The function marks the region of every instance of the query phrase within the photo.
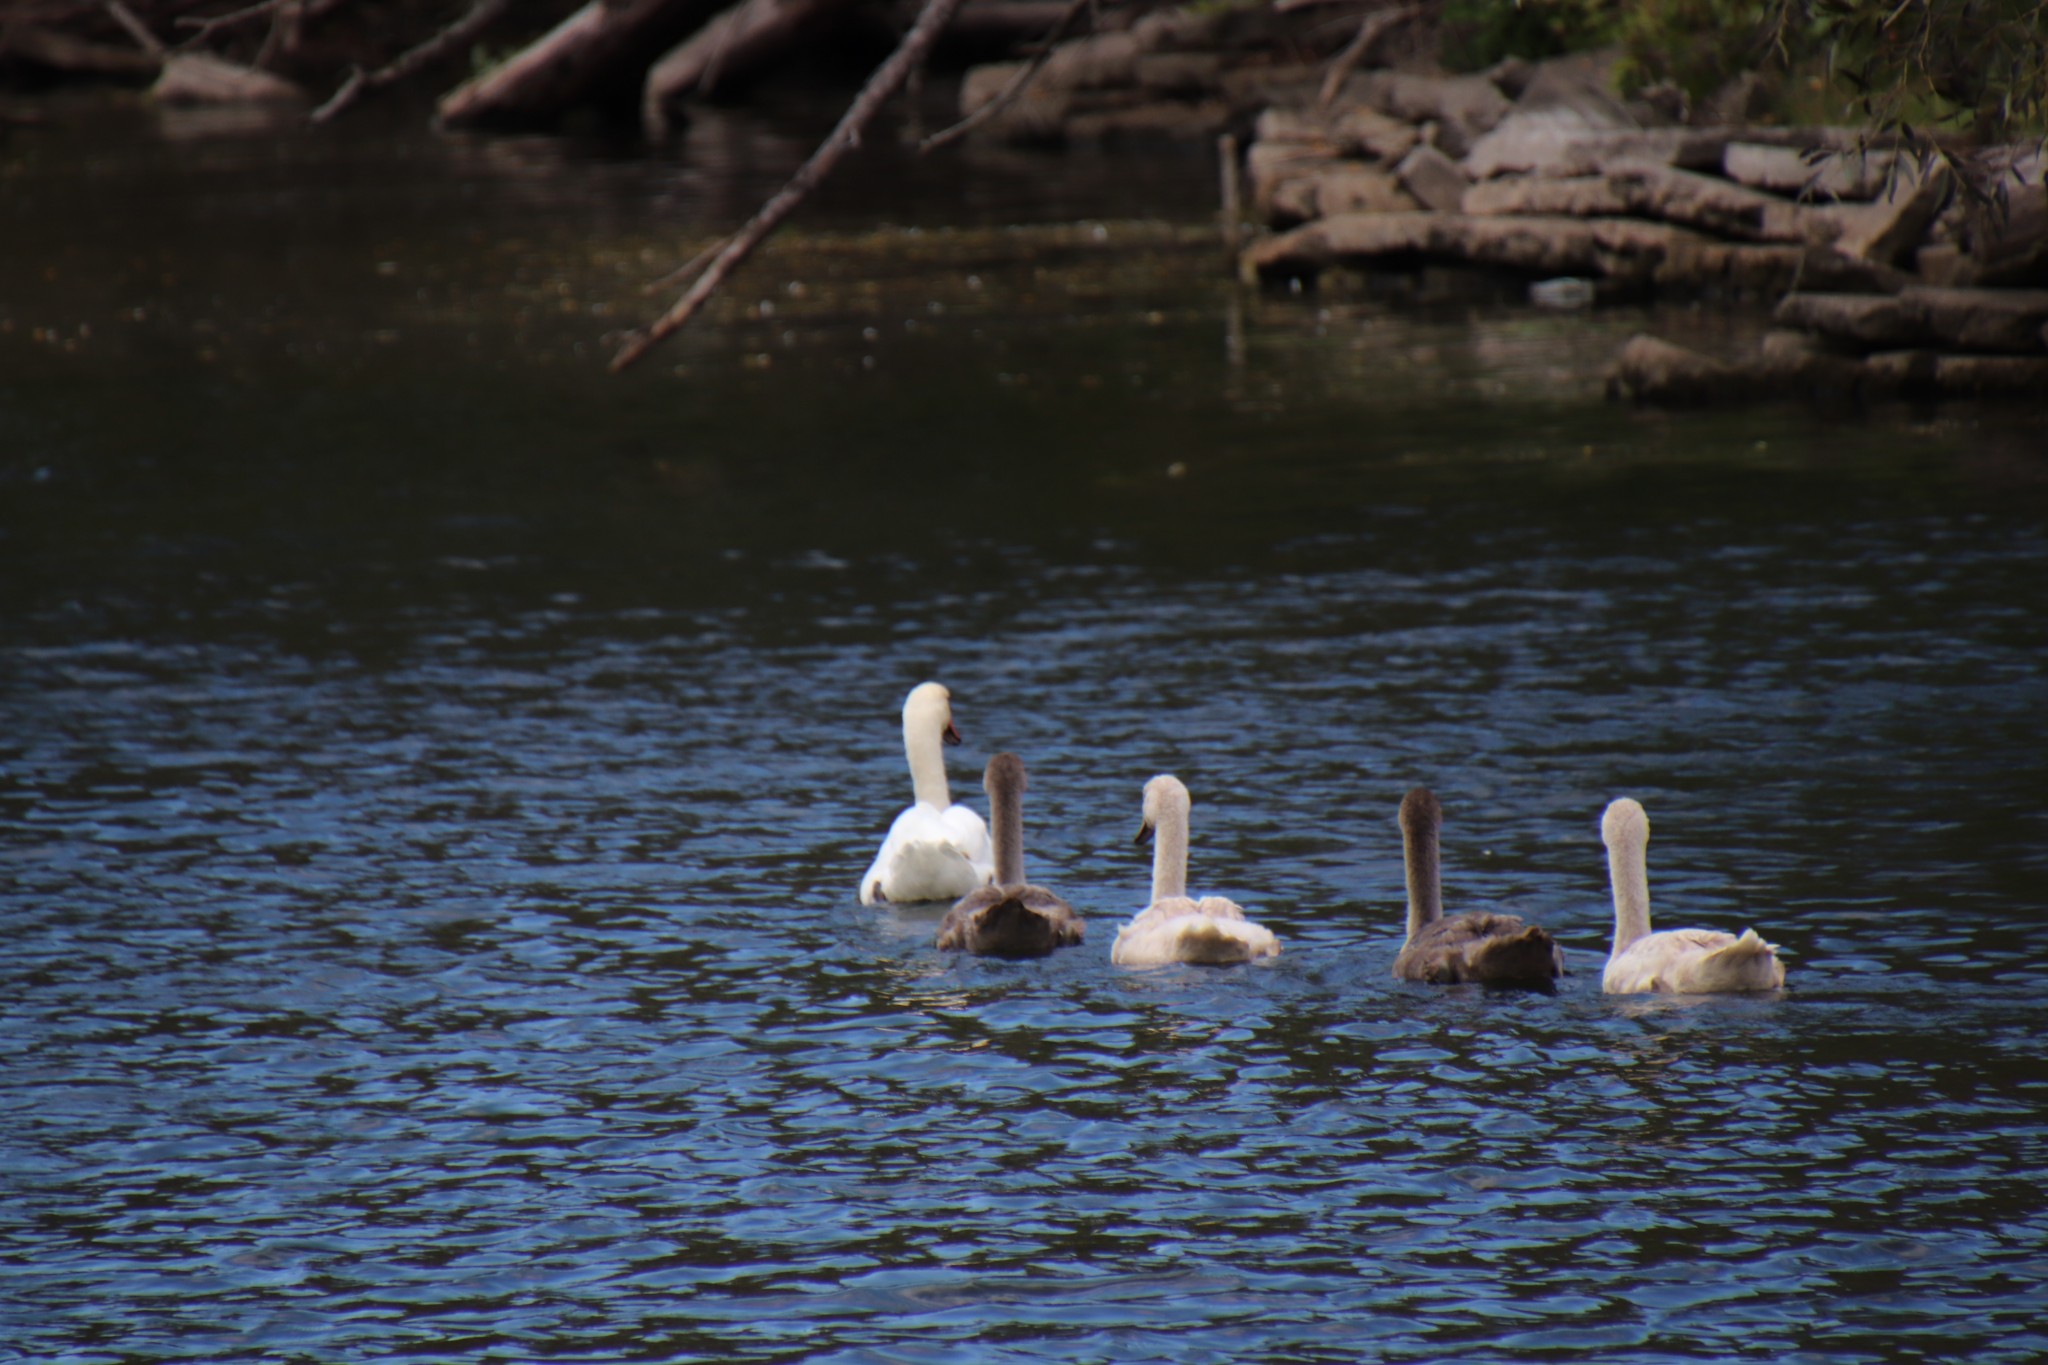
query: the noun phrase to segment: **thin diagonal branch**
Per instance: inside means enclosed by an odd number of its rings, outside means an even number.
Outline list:
[[[917,149],[922,154],[956,141],[1017,99],[1045,65],[1080,15],[1093,7],[1094,0],[1070,0],[1069,5],[1045,36],[1037,53],[1025,63],[999,93],[961,120],[923,140]]]
[[[611,360],[610,369],[616,374],[637,361],[657,344],[686,324],[725,280],[802,202],[849,151],[859,144],[863,129],[922,61],[963,0],[928,0],[895,52],[878,67],[835,128],[785,186],[738,231],[687,292],[645,331],[632,337]]]
[[[1333,102],[1352,70],[1369,57],[1371,50],[1384,36],[1403,24],[1420,16],[1422,9],[1421,5],[1412,4],[1376,11],[1366,16],[1353,40],[1332,59],[1319,92],[1317,109],[1326,108]]]
[[[311,123],[324,124],[349,108],[365,93],[403,80],[472,42],[509,7],[510,0],[477,0],[476,4],[462,17],[427,41],[407,51],[376,72],[366,74],[359,68],[354,69],[346,82],[331,98],[308,116]]]

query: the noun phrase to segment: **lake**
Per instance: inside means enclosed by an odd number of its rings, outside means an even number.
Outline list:
[[[2040,937],[2047,912],[2048,450],[2038,409],[1786,407],[1666,414],[1605,403],[1599,371],[1636,329],[1698,340],[1762,327],[1753,308],[1530,310],[1511,288],[1436,277],[1298,295],[1241,291],[1215,242],[1206,149],[905,155],[884,137],[688,331],[621,378],[604,370],[619,333],[662,307],[641,288],[734,225],[806,152],[816,114],[707,118],[670,154],[551,139],[437,140],[372,110],[321,135],[64,107],[0,151],[0,1359],[77,1362],[273,1360],[2036,1360],[2048,1353],[2048,1092]],[[981,766],[1004,749],[1028,763],[1026,867],[1088,917],[1087,943],[1038,962],[977,961],[933,948],[940,907],[859,906],[856,882],[908,790],[897,712],[924,678],[954,692],[953,794],[982,808]],[[1647,805],[1656,923],[1758,930],[1783,948],[1789,988],[1767,997],[1604,997],[1598,984],[1613,920],[1598,819],[1624,793]],[[1400,984],[1402,793],[1421,783],[1442,797],[1447,908],[1506,908],[1550,927],[1572,968],[1554,995]],[[1138,793],[1160,771],[1193,790],[1192,889],[1238,899],[1285,947],[1250,968],[1112,968],[1108,943],[1149,894]]]

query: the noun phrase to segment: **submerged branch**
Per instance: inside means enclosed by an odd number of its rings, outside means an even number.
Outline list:
[[[919,145],[919,153],[926,153],[957,140],[1016,100],[1045,65],[1081,14],[1092,8],[1094,0],[1070,0],[1068,6],[1042,41],[1039,51],[1025,63],[999,93],[953,125],[923,140]]]
[[[326,102],[309,115],[309,123],[323,124],[333,119],[357,102],[363,94],[404,80],[472,42],[509,7],[510,0],[479,0],[467,13],[432,38],[404,53],[374,73],[366,73],[356,67],[341,88]]]
[[[792,213],[849,151],[859,144],[863,129],[922,61],[963,0],[927,0],[917,19],[891,56],[878,67],[835,128],[791,179],[735,234],[687,292],[645,331],[630,338],[614,357],[609,369],[620,373],[688,322],[731,273]]]

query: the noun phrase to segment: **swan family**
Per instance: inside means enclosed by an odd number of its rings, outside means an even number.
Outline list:
[[[1025,764],[1015,753],[996,753],[983,775],[995,832],[973,810],[952,802],[941,746],[960,742],[946,687],[930,681],[913,688],[903,707],[904,742],[914,801],[896,817],[858,889],[861,903],[952,902],[938,928],[937,947],[990,956],[1032,958],[1084,941],[1085,921],[1064,898],[1024,879],[1022,797],[1027,787]],[[1641,803],[1625,796],[1609,803],[1602,820],[1616,924],[1601,987],[1606,994],[1755,992],[1782,988],[1786,976],[1776,947],[1746,928],[1741,935],[1706,929],[1651,930],[1646,855],[1650,824]],[[1426,983],[1546,987],[1566,972],[1565,954],[1550,932],[1515,915],[1480,909],[1445,916],[1440,881],[1443,810],[1434,794],[1420,786],[1407,793],[1399,808],[1407,891],[1406,938],[1392,965],[1395,978]],[[1273,957],[1282,951],[1279,938],[1225,896],[1187,894],[1191,795],[1179,778],[1162,773],[1144,784],[1138,841],[1154,843],[1150,903],[1118,928],[1110,953],[1112,964],[1137,967],[1178,963],[1223,966]]]

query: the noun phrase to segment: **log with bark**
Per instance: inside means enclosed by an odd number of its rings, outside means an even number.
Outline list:
[[[643,86],[641,117],[643,130],[651,140],[662,141],[670,132],[672,113],[691,95],[710,93],[720,79],[742,79],[763,62],[780,57],[811,38],[819,24],[858,0],[740,0],[667,54],[649,70]]]
[[[720,0],[592,0],[543,37],[502,64],[463,84],[440,101],[437,118],[443,127],[530,126],[555,122],[580,105],[618,103],[621,93],[640,90],[647,69],[665,51],[717,14]]]

